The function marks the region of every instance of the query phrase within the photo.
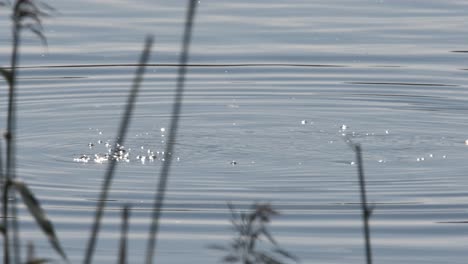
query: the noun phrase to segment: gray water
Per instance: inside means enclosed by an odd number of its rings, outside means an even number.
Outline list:
[[[365,263],[355,156],[343,138],[343,132],[362,145],[369,201],[374,204],[374,214],[370,220],[374,263],[466,263],[468,243],[468,191],[468,148],[465,144],[468,135],[468,2],[461,0],[430,0],[252,1],[201,0],[198,7],[188,72],[185,99],[156,256],[160,263],[218,263],[223,254],[206,247],[211,244],[227,244],[232,236],[226,202],[245,209],[255,202],[270,202],[281,214],[272,221],[271,231],[281,246],[297,256],[304,263]],[[125,144],[132,151],[128,162],[120,162],[110,195],[95,259],[97,263],[116,263],[121,206],[128,203],[132,205],[129,248],[133,264],[143,260],[153,197],[162,160],[142,161],[136,156],[164,150],[175,84],[175,77],[186,5],[185,1],[114,0],[47,1],[60,12],[45,21],[45,32],[49,45],[46,49],[34,35],[26,32],[21,50],[18,104],[18,175],[32,188],[55,225],[59,237],[73,263],[79,263],[82,259],[106,163],[76,162],[77,157],[107,152],[105,144],[114,140],[135,67],[146,33],[155,35],[155,45]],[[47,241],[25,209],[21,206],[22,241],[34,241],[39,256],[55,257]],[[2,7],[0,25],[0,63],[8,67],[10,47],[9,13]],[[0,125],[6,127],[6,84],[1,81]]]

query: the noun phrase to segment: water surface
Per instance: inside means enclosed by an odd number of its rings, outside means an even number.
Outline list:
[[[298,256],[303,263],[364,263],[364,258],[357,176],[354,155],[343,139],[343,132],[362,144],[369,200],[376,206],[371,221],[372,241],[375,263],[465,263],[468,244],[467,208],[468,132],[468,30],[467,1],[440,1],[272,1],[264,2],[203,0],[199,3],[180,129],[162,222],[157,258],[163,263],[217,263],[223,255],[206,247],[214,243],[228,244],[231,234],[227,201],[246,209],[254,202],[269,202],[283,214],[272,222],[271,231],[282,246]],[[129,162],[120,162],[110,196],[95,260],[100,263],[115,263],[122,204],[132,204],[130,247],[132,262],[141,261],[144,252],[153,197],[162,160],[141,162],[136,156],[164,150],[173,97],[185,8],[185,1],[87,1],[74,2],[48,1],[60,12],[44,23],[49,45],[46,50],[32,34],[25,34],[21,54],[18,106],[18,175],[31,186],[54,223],[66,251],[74,263],[81,262],[106,164],[74,162],[77,157],[106,152],[105,142],[113,142],[145,34],[154,34],[156,42],[125,145],[131,152]],[[23,207],[21,211],[22,233],[25,240],[33,240],[41,256],[54,256],[47,242]],[[0,24],[0,62],[8,67],[10,46],[8,13],[2,8]],[[5,128],[6,103],[0,105],[0,123]],[[0,89],[1,98],[7,98],[6,89]]]

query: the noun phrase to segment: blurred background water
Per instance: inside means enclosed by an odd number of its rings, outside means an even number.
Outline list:
[[[468,183],[468,148],[465,144],[468,134],[468,2],[463,0],[427,0],[247,1],[201,0],[197,10],[183,110],[156,257],[162,263],[217,263],[223,254],[206,248],[213,243],[227,244],[232,234],[226,202],[231,202],[244,210],[255,202],[269,202],[283,214],[273,220],[271,231],[281,245],[300,258],[303,263],[364,263],[360,202],[354,154],[343,140],[343,132],[362,144],[369,200],[375,207],[371,225],[375,263],[466,263],[468,242]],[[132,204],[129,241],[131,262],[141,261],[144,255],[151,206],[162,160],[143,161],[136,156],[163,150],[172,104],[186,1],[110,0],[55,1],[46,1],[59,12],[44,22],[49,45],[46,49],[33,34],[25,33],[21,53],[18,96],[18,175],[31,186],[54,223],[60,239],[73,263],[81,262],[106,164],[95,162],[75,162],[76,158],[107,152],[106,143],[114,139],[137,60],[146,34],[155,35],[155,46],[134,114],[125,147],[130,150],[129,162],[120,162],[110,196],[95,260],[100,263],[116,263],[121,205]],[[39,256],[54,256],[46,240],[25,209],[21,207],[22,238],[35,242]],[[9,12],[3,7],[0,11],[0,65],[8,67],[11,42]],[[5,129],[7,88],[5,82],[0,82],[0,127]]]

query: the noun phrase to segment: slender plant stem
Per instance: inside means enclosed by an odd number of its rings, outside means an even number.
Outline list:
[[[363,167],[361,146],[358,144],[355,145],[355,150],[357,158],[358,172],[360,185],[361,203],[363,223],[365,241],[365,245],[366,255],[367,264],[372,264],[372,257],[370,237],[369,220],[371,215],[371,211],[368,206],[366,197],[365,180]]]
[[[9,175],[13,181],[16,177],[16,109],[16,90],[17,68],[19,56],[20,39],[21,27],[18,23],[15,23],[14,33],[14,38],[13,45],[14,49],[12,54],[11,65],[11,84],[12,90],[11,95],[11,120],[7,120],[11,123],[9,130],[9,134],[11,142],[10,149],[11,152],[7,155],[10,156],[10,166]],[[19,228],[17,206],[16,192],[12,192],[13,198],[11,201],[12,227],[13,235],[13,263],[17,264],[21,263],[21,244],[19,234]]]
[[[16,90],[15,88],[16,84],[16,76],[17,74],[16,69],[18,57],[18,51],[20,42],[19,35],[20,27],[16,21],[13,30],[13,49],[11,57],[10,80],[8,103],[7,128],[6,135],[5,134],[6,142],[6,153],[7,157],[6,164],[6,177],[11,179],[15,177],[15,144],[16,120],[15,118],[16,114],[15,110]]]
[[[123,145],[136,99],[137,94],[142,81],[146,66],[147,61],[149,60],[151,48],[153,43],[153,37],[147,36],[144,49],[140,58],[139,65],[140,65],[137,69],[130,93],[128,97],[126,108],[121,120],[119,132],[114,145],[114,152],[118,152],[118,147]],[[88,242],[84,263],[87,264],[91,263],[95,248],[96,242],[100,227],[101,220],[109,191],[113,177],[113,175],[117,160],[111,157],[105,176],[99,198],[91,233]]]
[[[121,237],[119,254],[119,258],[118,263],[121,264],[126,264],[127,262],[127,242],[128,226],[128,222],[130,213],[130,209],[129,205],[125,205],[123,209],[122,216]]]
[[[3,263],[8,264],[10,263],[9,244],[8,220],[7,218],[8,216],[8,195],[9,183],[9,179],[7,178],[4,183],[3,187],[2,198],[3,208],[2,206],[3,223],[4,233],[3,231],[4,239],[4,254]]]
[[[197,1],[195,0],[189,0],[188,8],[187,9],[184,33],[182,43],[182,50],[179,62],[176,90],[171,117],[171,121],[169,133],[164,155],[164,162],[160,172],[160,177],[156,192],[154,201],[151,226],[150,227],[146,255],[146,264],[152,264],[154,255],[156,250],[157,235],[159,228],[159,219],[161,217],[167,183],[172,160],[172,156],[177,134],[178,125],[181,109],[185,82],[186,66],[188,59],[193,23]]]
[[[7,130],[5,135],[6,141],[6,180],[7,182],[15,178],[15,150],[16,116],[16,108],[15,104],[16,100],[16,69],[18,58],[18,53],[20,42],[19,33],[20,35],[20,26],[18,21],[14,18],[13,35],[13,48],[11,56],[10,81],[8,103],[7,126]],[[5,263],[9,263],[9,251],[8,247],[9,243],[8,212],[8,189],[10,185],[6,183],[3,192],[3,223],[5,230],[5,240],[4,259]],[[19,259],[20,249],[18,234],[18,227],[16,219],[16,203],[14,198],[12,204],[13,229],[14,259],[14,263],[18,263]]]
[[[1,138],[0,140],[0,186],[4,186],[3,185],[5,182],[5,175],[3,169],[3,160],[2,151]]]

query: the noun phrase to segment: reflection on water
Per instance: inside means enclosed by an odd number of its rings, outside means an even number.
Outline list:
[[[226,242],[231,236],[227,201],[247,209],[252,202],[271,202],[281,215],[273,220],[271,230],[278,241],[305,263],[362,263],[364,258],[357,176],[354,155],[343,140],[343,133],[362,143],[369,201],[376,206],[370,223],[375,261],[381,263],[464,263],[468,237],[463,224],[468,220],[467,207],[468,108],[467,64],[468,30],[466,1],[310,1],[272,1],[261,3],[204,0],[200,2],[194,37],[179,136],[173,156],[179,162],[174,162],[162,224],[157,258],[163,263],[216,263],[222,254],[206,248],[209,244]],[[118,124],[144,36],[152,32],[156,37],[155,51],[139,96],[128,134],[109,199],[96,259],[100,263],[115,263],[121,207],[126,203],[132,203],[129,252],[138,262],[144,253],[152,201],[164,147],[174,90],[179,44],[185,5],[175,1],[87,1],[83,2],[47,1],[61,13],[45,22],[49,46],[46,52],[31,35],[25,35],[19,80],[18,130],[18,175],[30,184],[55,224],[60,238],[74,263],[81,260],[100,186],[106,165],[101,163],[110,158]],[[50,248],[23,207],[21,213],[24,235],[35,242],[41,255],[47,256]],[[9,47],[9,32],[6,12],[0,9],[0,61],[7,66]],[[5,124],[6,104],[0,104],[0,124]],[[0,98],[6,98],[6,89],[0,89]]]

